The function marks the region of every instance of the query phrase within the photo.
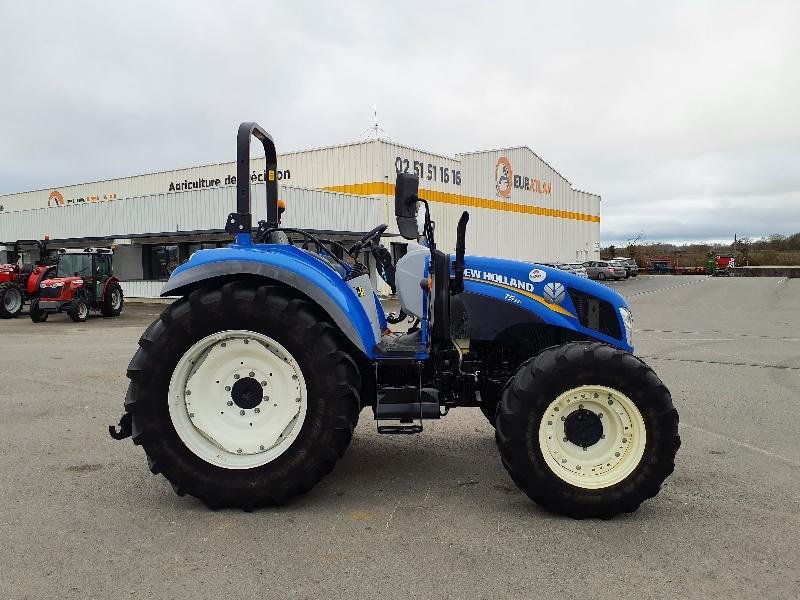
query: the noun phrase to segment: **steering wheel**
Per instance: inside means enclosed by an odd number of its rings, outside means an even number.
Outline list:
[[[374,228],[363,236],[361,239],[348,249],[348,253],[351,257],[356,258],[364,246],[368,246],[375,241],[378,240],[383,233],[388,227],[385,223]]]

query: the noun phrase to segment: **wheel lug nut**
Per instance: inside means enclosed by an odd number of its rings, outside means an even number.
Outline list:
[[[231,387],[229,386],[225,386],[225,391],[231,391]]]
[[[252,371],[249,372],[249,377],[254,377],[255,373]]]
[[[191,395],[191,391],[190,390],[186,390],[185,394],[186,396],[190,396]]]
[[[584,408],[583,404],[579,404],[579,409],[583,410],[582,409]]]
[[[240,375],[238,374],[234,374],[234,379],[239,379],[240,377]]]
[[[237,453],[242,453],[242,449],[240,448],[241,449],[237,449]]]
[[[256,407],[255,409],[254,407],[254,412],[256,413],[260,413],[260,408]]]
[[[260,445],[260,449],[261,451],[265,450],[265,447],[262,445]]]
[[[263,381],[261,381],[261,383],[262,387],[267,385],[267,381],[265,380]]]
[[[224,348],[225,346],[226,348],[226,343],[224,342],[223,342],[219,345]]]
[[[249,344],[249,340],[248,339],[244,339],[243,342],[245,345]]]
[[[295,401],[296,403],[300,403],[301,402],[301,398],[296,398]]]
[[[233,402],[231,401],[227,401],[227,405],[230,406],[234,405],[233,404]]]
[[[240,410],[240,413],[238,413],[242,416],[246,415],[245,414],[245,411],[244,410]]]
[[[563,439],[564,442],[568,442],[568,438],[565,436]]]

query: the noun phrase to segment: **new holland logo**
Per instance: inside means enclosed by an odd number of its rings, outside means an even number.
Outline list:
[[[552,282],[544,285],[544,298],[549,302],[555,304],[560,304],[563,302],[565,295],[565,287],[560,283]]]
[[[510,160],[506,156],[501,156],[498,160],[496,164],[495,174],[497,195],[504,198],[510,197],[512,189],[512,182],[513,172]]]

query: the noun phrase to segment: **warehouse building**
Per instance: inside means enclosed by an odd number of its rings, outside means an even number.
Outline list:
[[[467,253],[535,262],[580,262],[599,258],[600,196],[579,190],[526,146],[459,154],[452,158],[377,139],[355,143],[278,155],[279,196],[288,203],[282,225],[309,229],[325,240],[351,243],[379,223],[390,224],[384,242],[398,258],[404,251],[403,239],[397,236],[393,212],[394,181],[398,172],[414,173],[420,177],[420,197],[428,200],[436,226],[437,245],[444,250],[454,250],[457,220],[464,209],[471,215],[467,235]],[[171,271],[197,249],[226,245],[232,238],[223,232],[224,218],[235,209],[236,164],[231,162],[0,196],[0,243],[23,239],[40,239],[47,235],[55,248],[115,244],[114,268],[128,297],[155,297]],[[264,219],[264,157],[251,159],[251,183],[254,201],[254,220]]]

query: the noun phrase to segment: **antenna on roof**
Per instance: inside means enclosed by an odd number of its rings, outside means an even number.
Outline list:
[[[374,103],[373,106],[373,124],[365,130],[362,134],[367,140],[391,140],[385,130],[380,127],[378,118],[377,107]]]

